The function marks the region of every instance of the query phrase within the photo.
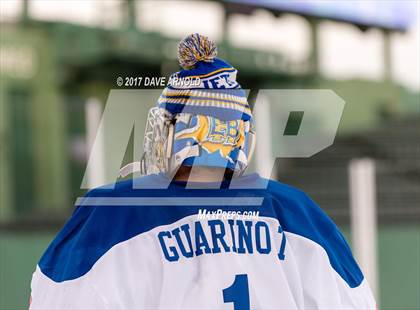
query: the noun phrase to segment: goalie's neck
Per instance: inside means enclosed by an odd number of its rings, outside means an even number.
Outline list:
[[[203,167],[199,166],[199,167],[194,166],[194,167],[181,166],[174,178],[174,181],[191,182],[219,182],[227,179],[231,179],[233,173],[231,170],[222,168],[212,167]]]

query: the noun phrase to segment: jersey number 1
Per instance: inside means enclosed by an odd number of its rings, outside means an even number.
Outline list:
[[[235,275],[235,280],[231,286],[223,290],[223,297],[224,303],[233,302],[234,304],[234,310],[250,310],[249,288],[248,287],[248,279],[246,274]]]

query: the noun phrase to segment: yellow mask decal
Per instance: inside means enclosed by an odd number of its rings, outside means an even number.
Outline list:
[[[244,122],[240,120],[223,121],[213,117],[198,115],[197,118],[197,124],[195,127],[186,129],[178,133],[175,138],[178,139],[191,138],[198,142],[198,144],[204,148],[207,152],[212,153],[219,151],[224,158],[227,158],[230,152],[235,148],[242,148],[245,139],[244,134]]]

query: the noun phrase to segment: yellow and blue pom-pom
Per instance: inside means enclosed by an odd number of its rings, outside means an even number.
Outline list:
[[[202,61],[211,62],[216,57],[217,53],[217,48],[215,42],[211,40],[208,37],[195,33],[188,36],[181,41],[178,46],[178,56],[179,64],[185,69],[192,69],[197,62]]]

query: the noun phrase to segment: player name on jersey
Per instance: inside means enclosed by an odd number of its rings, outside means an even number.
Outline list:
[[[226,221],[217,220],[197,221],[189,224],[185,224],[170,231],[160,231],[157,236],[166,261],[175,262],[182,258],[191,258],[205,254],[212,254],[224,252],[231,252],[241,254],[269,254],[272,250],[272,242],[271,233],[274,233],[266,222],[262,221],[253,221],[235,220],[231,219]],[[277,251],[279,260],[284,260],[284,252],[286,239],[280,226],[276,233],[282,234],[282,241],[280,247]]]

